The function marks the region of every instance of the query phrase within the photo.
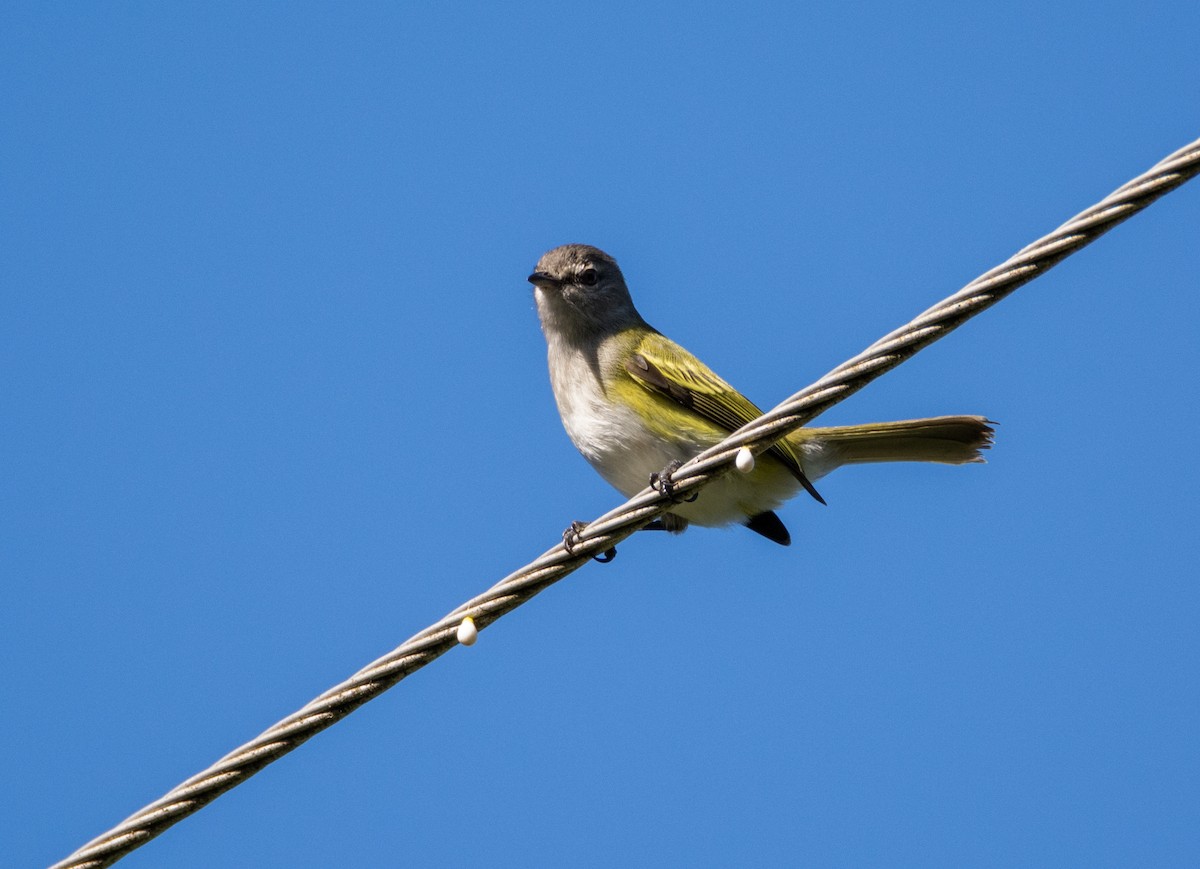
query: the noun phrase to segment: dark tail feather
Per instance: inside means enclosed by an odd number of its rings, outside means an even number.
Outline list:
[[[774,542],[784,546],[790,545],[791,540],[788,530],[776,514],[770,510],[753,516],[744,523],[746,527]]]

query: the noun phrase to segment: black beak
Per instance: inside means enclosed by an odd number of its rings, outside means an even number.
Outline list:
[[[558,287],[562,282],[548,273],[540,271],[535,271],[528,276],[527,280],[536,286]]]

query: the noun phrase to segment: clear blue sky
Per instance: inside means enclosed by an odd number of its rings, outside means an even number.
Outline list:
[[[620,259],[643,314],[765,406],[774,404],[1199,134],[1194,2],[893,6],[565,4],[172,5],[8,4],[0,34],[0,287],[0,485],[1,863],[29,867],[57,860],[553,544],[569,520],[593,518],[621,501],[571,448],[553,407],[527,274],[543,250],[564,242],[596,243]],[[590,565],[139,851],[127,867],[445,865],[1193,866],[1200,862],[1200,613],[1196,372],[1200,365],[1200,185],[1187,186],[826,415],[839,423],[956,412],[985,414],[1002,423],[986,466],[852,468],[822,482],[828,508],[801,498],[781,511],[796,542],[785,550],[740,529],[635,537],[611,566]]]

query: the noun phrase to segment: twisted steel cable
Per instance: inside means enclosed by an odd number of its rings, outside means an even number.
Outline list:
[[[110,865],[375,697],[456,645],[458,625],[469,615],[480,630],[669,510],[672,502],[658,491],[648,488],[587,526],[570,550],[561,543],[447,615],[319,697],[56,864],[52,869],[90,869]],[[676,497],[692,493],[731,468],[738,450],[744,446],[756,454],[965,322],[1200,172],[1200,138],[1171,155],[1075,217],[874,344],[686,464],[673,474]]]

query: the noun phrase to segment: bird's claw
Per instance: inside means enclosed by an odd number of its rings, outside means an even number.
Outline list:
[[[587,526],[583,521],[573,521],[563,533],[563,545],[568,555],[574,555],[574,549],[581,541],[580,534]],[[611,547],[600,554],[593,556],[593,560],[602,563],[611,562],[616,556],[616,547]]]
[[[696,500],[699,493],[695,492],[686,497],[676,497],[675,492],[675,485],[671,476],[681,467],[682,462],[676,460],[667,465],[661,472],[651,473],[649,483],[651,488],[661,493],[674,503],[690,503]]]

